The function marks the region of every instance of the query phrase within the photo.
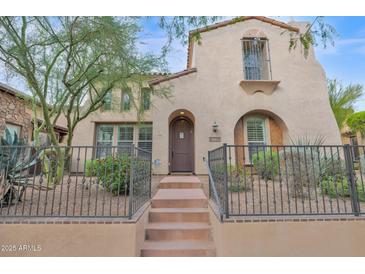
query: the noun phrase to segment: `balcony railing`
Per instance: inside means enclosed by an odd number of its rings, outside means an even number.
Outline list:
[[[29,146],[0,146],[0,217],[124,217],[131,218],[151,197],[151,153],[131,145],[128,152],[124,148],[121,153],[117,146],[107,147],[111,154],[103,158],[96,158],[97,151],[105,148],[93,146],[50,147],[43,147],[37,148]]]
[[[365,146],[357,146],[356,149],[360,155],[357,161],[353,154],[353,147],[349,145],[327,146],[313,146],[307,145],[303,146],[261,145],[250,146],[244,145],[225,145],[208,152],[208,167],[212,183],[219,199],[212,199],[228,219],[231,216],[273,216],[296,215],[353,215],[358,216],[365,213],[365,190],[364,186],[365,172]]]

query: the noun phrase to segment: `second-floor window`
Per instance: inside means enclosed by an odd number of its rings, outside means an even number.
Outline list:
[[[108,111],[106,110],[111,110],[112,106],[112,93],[113,92],[109,91],[105,94],[103,101],[103,104],[102,109]]]
[[[265,38],[245,38],[242,40],[243,52],[243,56],[244,70],[245,80],[271,80],[270,63],[270,59],[268,47],[268,40]]]
[[[127,88],[128,89],[123,90],[122,94],[122,98],[121,107],[123,111],[129,111],[131,107],[131,90]]]

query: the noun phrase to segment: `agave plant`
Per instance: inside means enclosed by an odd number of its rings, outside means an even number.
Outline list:
[[[19,138],[15,132],[13,136],[8,129],[5,129],[5,136],[1,138],[0,143],[0,206],[8,206],[17,201],[20,201],[28,181],[23,175],[25,171],[36,164],[37,157],[31,157],[30,148],[25,146],[25,141]]]

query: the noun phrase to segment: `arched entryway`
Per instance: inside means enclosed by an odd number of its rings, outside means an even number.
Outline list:
[[[191,113],[186,110],[178,110],[173,113],[170,117],[169,132],[169,168],[170,172],[194,172],[194,118]]]
[[[285,123],[278,115],[266,110],[256,110],[245,113],[236,123],[234,130],[234,144],[238,146],[235,149],[235,156],[239,164],[250,163],[251,153],[250,147],[254,148],[258,146],[270,145],[278,147],[273,147],[273,150],[279,149],[283,145],[287,143],[288,139],[288,130]]]

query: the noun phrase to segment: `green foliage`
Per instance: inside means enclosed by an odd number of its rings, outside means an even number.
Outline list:
[[[170,50],[171,44],[174,39],[177,39],[181,41],[185,44],[187,40],[190,29],[197,29],[208,25],[216,22],[223,17],[217,16],[169,16],[167,17],[162,15],[159,19],[159,27],[166,32],[167,36],[167,42],[164,46],[162,50],[163,56]],[[199,43],[201,38],[200,33],[198,32],[192,32],[192,38]]]
[[[359,99],[363,94],[363,86],[358,84],[356,85],[349,85],[344,87],[335,79],[333,80],[328,80],[328,89],[330,104],[336,120],[338,125],[339,129],[342,129],[350,115],[354,113],[354,105]]]
[[[25,157],[29,153],[28,149],[24,147],[25,143],[24,140],[19,139],[19,138],[15,132],[13,137],[9,130],[5,128],[5,135],[1,138],[0,143],[0,205],[3,206],[11,205],[15,201],[20,200],[25,189],[27,182],[22,176],[22,172],[26,170],[32,166],[36,163],[36,157]],[[13,185],[20,185],[20,192],[19,187]]]
[[[8,175],[9,173],[10,175],[11,171],[15,170],[19,163],[19,159],[22,151],[22,146],[25,144],[23,140],[19,139],[19,138],[15,132],[13,137],[10,132],[6,127],[4,136],[2,137],[0,141],[0,145],[4,147],[0,147],[0,170],[6,171]]]
[[[317,163],[321,165],[321,175],[322,177],[331,176],[344,176],[346,173],[346,168],[344,160],[342,160],[339,156],[337,152],[330,155],[321,155],[320,163]]]
[[[241,167],[233,165],[228,165],[227,169],[228,177],[228,181],[229,179],[228,185],[229,191],[233,192],[237,192],[248,191],[251,189],[251,181],[247,173],[246,174],[243,170],[244,167]]]
[[[280,152],[282,161],[282,169],[285,169],[288,175],[290,191],[293,196],[302,197],[313,197],[311,193],[317,185],[320,177],[321,168],[320,167],[321,156],[319,151],[312,146],[319,146],[323,144],[324,140],[321,136],[317,136],[313,139],[307,136],[303,136],[296,139],[295,141],[291,139],[293,146],[285,150]]]
[[[258,174],[264,179],[267,180],[273,180],[278,174],[279,168],[278,153],[274,151],[267,149],[264,151],[259,151],[259,152],[252,155],[252,159],[253,165]]]
[[[89,177],[96,177],[102,184],[105,189],[115,195],[123,194],[128,191],[130,171],[131,157],[127,154],[123,154],[119,156],[109,156],[103,159],[98,159],[90,160],[86,161],[85,171],[85,175]]]
[[[0,61],[11,75],[24,80],[29,87],[34,104],[40,104],[43,122],[36,131],[46,130],[53,145],[57,146],[58,142],[55,134],[54,127],[62,114],[66,117],[68,130],[67,143],[70,147],[72,142],[73,132],[79,122],[101,107],[105,97],[109,91],[131,84],[137,87],[142,87],[145,75],[153,71],[158,72],[166,69],[166,65],[162,57],[138,51],[138,40],[141,30],[138,17],[82,17],[76,16],[42,17],[24,16],[22,17],[0,17],[0,39],[2,43],[0,49]],[[138,96],[130,98],[138,101]],[[159,94],[157,88],[154,94]],[[135,104],[139,109],[139,104]],[[52,109],[48,108],[52,104]]]
[[[359,132],[363,135],[365,135],[365,111],[361,111],[361,112],[354,113],[350,115],[349,116],[347,120],[347,124],[351,130],[351,131],[355,132]]]
[[[343,198],[349,198],[351,193],[348,182],[347,178],[344,176],[326,176],[321,180],[320,187],[322,195],[327,195],[332,198],[342,197]],[[364,193],[365,195],[364,189],[360,183],[357,183],[356,187],[357,189],[358,197],[359,201],[364,202],[365,198]]]
[[[334,27],[327,23],[322,16],[317,16],[312,23],[306,26],[307,31],[298,33],[292,32],[290,33],[289,50],[295,49],[299,45],[301,45],[303,49],[304,55],[307,58],[309,51],[310,48],[319,44],[318,41],[320,41],[324,49],[329,44],[334,45],[334,38],[338,35]]]

